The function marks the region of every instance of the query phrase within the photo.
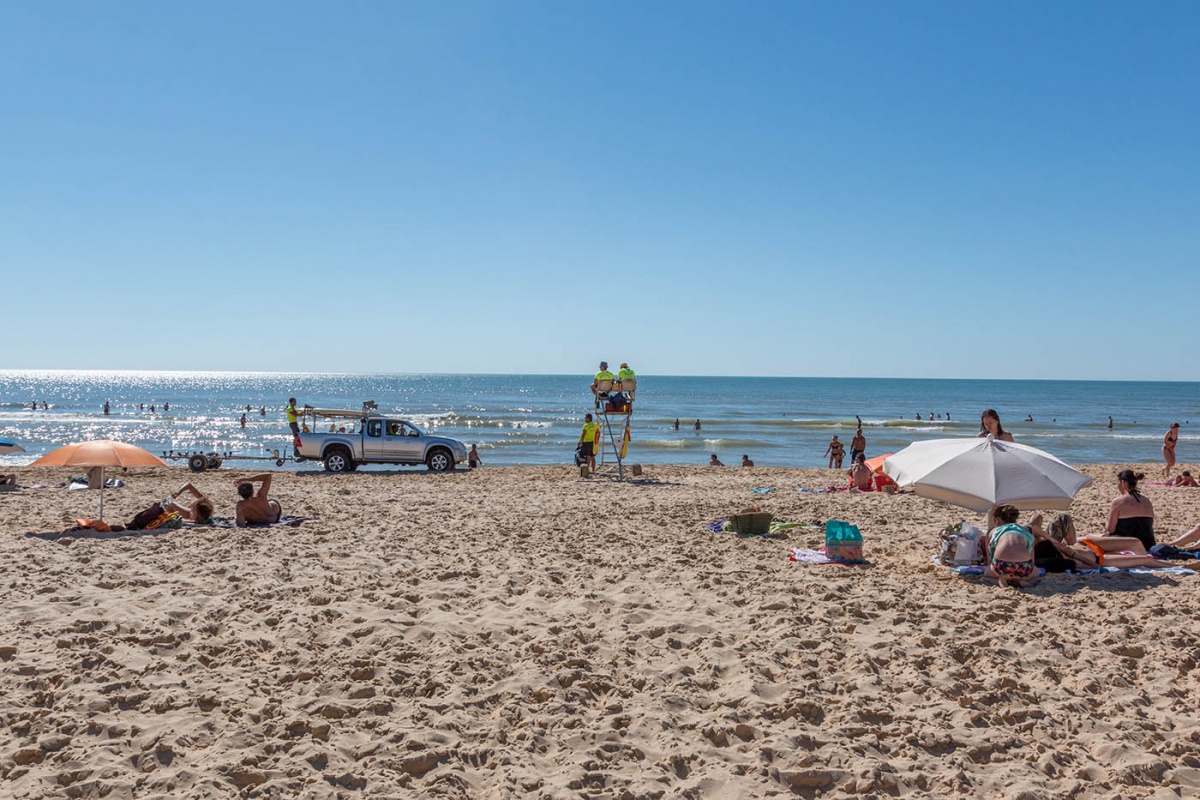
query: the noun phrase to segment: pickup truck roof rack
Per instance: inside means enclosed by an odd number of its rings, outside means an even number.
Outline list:
[[[302,411],[303,415],[319,416],[329,418],[337,418],[364,419],[374,414],[377,414],[377,404],[373,401],[365,401],[361,410],[331,409],[314,408],[310,406],[305,406]]]
[[[369,416],[368,412],[355,410],[333,409],[305,408],[303,412],[307,415],[331,418],[343,418],[362,419]]]

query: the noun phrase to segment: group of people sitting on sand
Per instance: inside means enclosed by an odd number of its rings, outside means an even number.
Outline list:
[[[1120,567],[1163,566],[1167,563],[1149,554],[1156,543],[1153,529],[1154,513],[1151,501],[1136,489],[1142,476],[1127,469],[1117,474],[1118,496],[1111,502],[1103,534],[1078,536],[1070,514],[1059,514],[1045,527],[1041,513],[1033,514],[1026,525],[1018,524],[1019,512],[1013,505],[1000,505],[992,513],[996,525],[988,534],[985,547],[986,576],[997,579],[1002,586],[1026,587],[1039,578],[1039,567],[1049,572],[1090,569],[1102,566]],[[1167,545],[1181,549],[1200,542],[1200,524]]]

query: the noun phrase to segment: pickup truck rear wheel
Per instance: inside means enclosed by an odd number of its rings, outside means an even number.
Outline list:
[[[328,451],[324,458],[324,466],[327,471],[334,473],[339,473],[349,471],[352,467],[351,455],[347,449],[343,447],[335,447]]]
[[[453,457],[449,451],[443,448],[437,448],[430,453],[427,459],[427,465],[430,470],[434,472],[444,472],[453,469],[454,463]]]

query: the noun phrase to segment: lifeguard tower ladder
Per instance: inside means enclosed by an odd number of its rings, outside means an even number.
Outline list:
[[[624,462],[630,437],[631,421],[636,393],[636,380],[614,381],[603,381],[598,384],[595,405],[595,417],[599,426],[596,457],[596,475],[616,475],[619,482],[624,480]],[[609,403],[614,399],[620,399],[615,403]]]

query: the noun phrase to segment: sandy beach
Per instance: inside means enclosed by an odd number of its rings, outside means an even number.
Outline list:
[[[43,489],[0,493],[0,604],[0,794],[10,797],[532,797],[556,798],[947,797],[1185,797],[1200,794],[1199,630],[1200,577],[1165,574],[1055,575],[1020,593],[964,578],[931,563],[940,529],[966,512],[908,494],[795,493],[794,489],[845,485],[843,474],[822,470],[649,467],[637,482],[584,479],[567,466],[489,469],[438,476],[420,470],[342,475],[279,473],[272,492],[289,513],[317,517],[298,526],[262,530],[202,528],[91,537],[59,534],[77,517],[95,516],[98,493]],[[702,532],[697,528],[753,504],[793,523],[843,519],[861,526],[870,568],[790,563],[789,547],[821,547],[823,533],[801,528],[774,539]],[[231,515],[238,471],[142,470],[119,475],[128,485],[105,493],[106,518],[122,522],[190,478]],[[1200,489],[1148,488],[1160,541],[1200,522]],[[1082,467],[1097,480],[1078,496],[1073,510],[1082,533],[1099,531],[1122,464]],[[54,483],[68,471],[21,469],[22,483]]]

